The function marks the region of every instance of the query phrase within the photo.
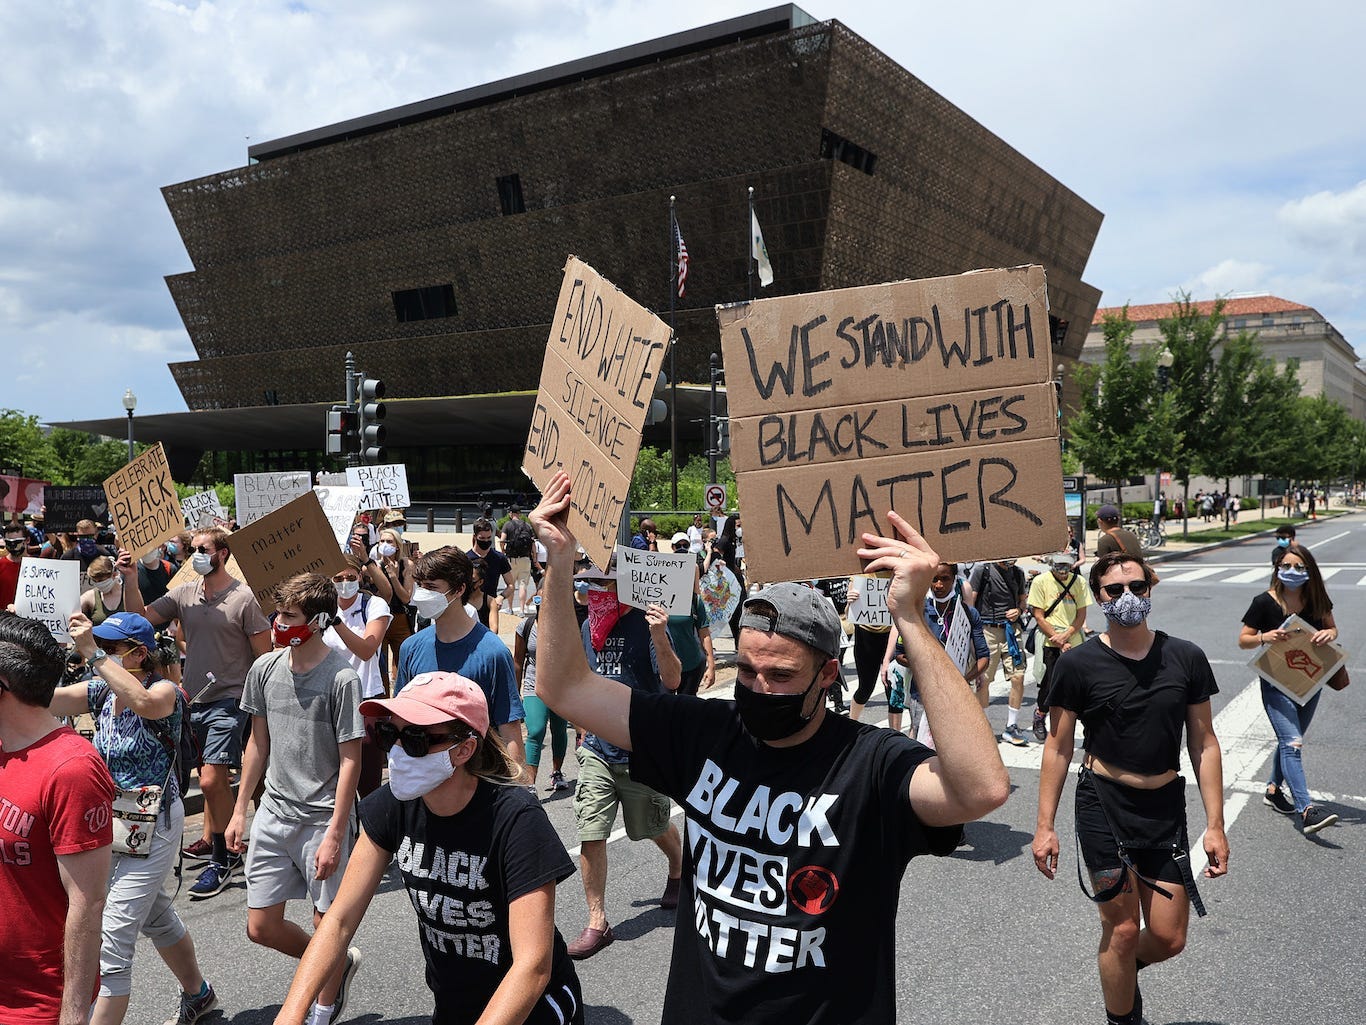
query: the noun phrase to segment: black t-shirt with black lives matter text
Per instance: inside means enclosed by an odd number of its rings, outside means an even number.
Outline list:
[[[916,854],[951,854],[961,836],[961,827],[931,828],[917,820],[908,797],[912,772],[934,752],[901,734],[828,714],[815,736],[795,748],[779,749],[756,743],[742,728],[732,702],[634,692],[630,706],[631,778],[677,799],[686,812],[683,885],[662,1022],[666,1025],[693,1025],[697,1022],[791,1025],[799,1023],[889,1023],[895,1020],[895,916],[904,868]]]
[[[1196,644],[1157,631],[1148,654],[1141,660],[1129,659],[1115,652],[1098,638],[1063,652],[1055,664],[1049,704],[1075,712],[1085,727],[1084,749],[1116,768],[1152,776],[1179,767],[1180,742],[1189,706],[1207,701],[1219,690],[1206,655]],[[1120,696],[1136,676],[1138,682],[1112,714],[1102,710],[1111,699]]]
[[[418,919],[420,941],[426,963],[426,982],[436,998],[434,1021],[443,1025],[463,1025],[476,1021],[513,963],[508,924],[509,903],[549,882],[560,882],[572,875],[575,867],[536,798],[519,787],[500,785],[481,780],[468,806],[453,816],[432,814],[421,798],[400,803],[387,784],[360,802],[359,813],[364,832],[378,847],[393,853]],[[575,973],[562,936],[555,930],[551,978],[545,993],[570,1015],[574,1001],[562,998]]]

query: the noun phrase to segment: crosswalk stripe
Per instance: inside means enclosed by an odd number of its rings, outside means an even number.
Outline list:
[[[1224,571],[1224,567],[1201,567],[1196,569],[1186,571],[1162,578],[1164,582],[1173,582],[1178,583],[1195,581]]]
[[[1328,579],[1335,575],[1342,570],[1343,567],[1321,567],[1320,572],[1323,579]]]
[[[1221,582],[1243,584],[1261,581],[1269,579],[1271,572],[1270,567],[1258,567],[1223,579]]]

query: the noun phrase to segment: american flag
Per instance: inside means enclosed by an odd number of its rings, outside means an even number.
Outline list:
[[[677,296],[681,299],[685,294],[685,283],[688,275],[689,261],[688,251],[680,230],[675,222],[673,228],[677,266]]]

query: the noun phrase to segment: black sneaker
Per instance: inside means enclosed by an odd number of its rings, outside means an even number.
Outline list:
[[[350,947],[347,953],[340,984],[333,1005],[333,1010],[329,1021],[335,1023],[341,1020],[343,1012],[349,993],[350,986],[361,964],[362,956],[358,948]]]
[[[1310,805],[1304,810],[1302,832],[1306,835],[1310,835],[1336,823],[1339,817],[1336,813],[1327,812],[1316,805]]]
[[[1033,715],[1032,726],[1032,731],[1037,741],[1041,743],[1046,742],[1048,733],[1047,726],[1047,719],[1045,713],[1036,709]]]
[[[1276,787],[1267,789],[1264,793],[1263,804],[1284,815],[1292,815],[1296,812],[1294,805],[1281,788]]]
[[[164,1025],[193,1025],[215,1008],[218,1003],[216,995],[211,985],[206,983],[201,994],[193,996],[182,992],[180,996],[180,1002],[178,1016],[167,1021]]]

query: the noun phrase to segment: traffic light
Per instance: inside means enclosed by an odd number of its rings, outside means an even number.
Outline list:
[[[723,456],[728,455],[730,450],[729,425],[729,420],[728,416],[721,416],[717,418],[717,454]]]
[[[656,375],[655,383],[651,400],[647,409],[647,414],[644,423],[649,426],[661,423],[668,418],[670,410],[667,401],[662,397],[668,390],[669,380],[662,368]]]
[[[343,405],[333,405],[327,414],[326,454],[331,455],[342,455],[356,452],[359,446],[358,421],[356,412]]]
[[[388,430],[383,422],[388,409],[381,400],[385,394],[384,381],[362,377],[359,382],[358,405],[360,462],[364,464],[384,462],[388,455],[384,446]]]

